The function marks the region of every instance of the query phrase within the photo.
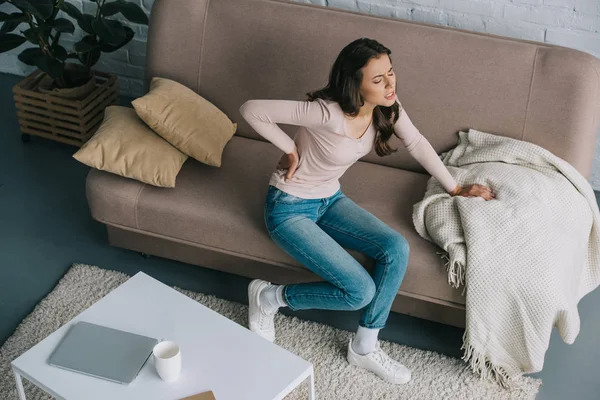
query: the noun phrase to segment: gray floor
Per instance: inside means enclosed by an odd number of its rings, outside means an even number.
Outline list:
[[[0,340],[1,344],[10,336],[18,324],[42,298],[50,292],[72,263],[84,263],[132,274],[143,271],[165,283],[247,304],[245,292],[248,279],[169,260],[157,258],[146,259],[134,252],[108,246],[104,226],[91,219],[87,206],[84,183],[88,168],[70,157],[78,148],[35,137],[27,145],[21,142],[11,89],[22,77],[0,73]],[[573,345],[564,344],[555,329],[546,356],[543,372],[531,375],[544,379],[537,399],[600,399],[600,376],[597,365],[592,361],[600,356],[598,341],[600,337],[600,289],[583,298],[579,305],[581,320],[581,332]],[[463,330],[419,319],[392,313],[387,326],[381,333],[380,338],[423,349],[435,351],[456,357],[462,356],[461,346]],[[353,330],[357,327],[358,313],[322,311],[315,310],[293,313],[286,309],[285,314],[327,323],[342,329]],[[122,104],[130,106],[130,99],[122,99]]]

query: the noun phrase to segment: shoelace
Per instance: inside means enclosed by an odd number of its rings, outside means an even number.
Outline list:
[[[379,364],[383,366],[386,370],[390,371],[397,372],[399,366],[398,363],[393,360],[380,348],[377,349],[377,350],[373,352],[373,356]]]

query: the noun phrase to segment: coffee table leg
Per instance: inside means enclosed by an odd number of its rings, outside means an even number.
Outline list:
[[[15,377],[18,395],[20,400],[26,400],[26,399],[23,387],[21,375],[13,368],[13,372]]]
[[[314,370],[309,376],[309,400],[316,400],[315,383],[314,374]]]

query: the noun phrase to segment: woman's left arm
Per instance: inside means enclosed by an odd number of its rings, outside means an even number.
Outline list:
[[[450,195],[454,196],[459,195],[470,197],[481,196],[488,200],[494,197],[493,193],[487,187],[480,185],[470,185],[464,188],[458,185],[430,143],[413,124],[403,107],[400,105],[401,110],[400,115],[394,126],[394,128],[404,145],[409,152],[434,178],[438,180]],[[401,104],[398,99],[396,95],[396,101]]]
[[[449,194],[457,193],[460,187],[451,175],[429,142],[414,125],[399,101],[396,94],[396,100],[400,106],[400,115],[394,126],[395,131],[398,135],[407,151],[435,178],[439,181]]]

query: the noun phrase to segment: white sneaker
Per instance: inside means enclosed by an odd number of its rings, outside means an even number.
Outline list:
[[[248,287],[249,309],[249,329],[273,343],[275,336],[274,317],[278,310],[270,312],[266,312],[260,304],[260,293],[267,287],[271,285],[270,282],[258,279],[251,281]]]
[[[411,372],[403,365],[399,362],[392,359],[380,348],[379,342],[377,342],[375,350],[365,355],[361,355],[355,352],[352,348],[352,340],[350,340],[347,355],[347,359],[350,364],[367,369],[390,383],[397,384],[404,384],[410,381],[411,377]]]

